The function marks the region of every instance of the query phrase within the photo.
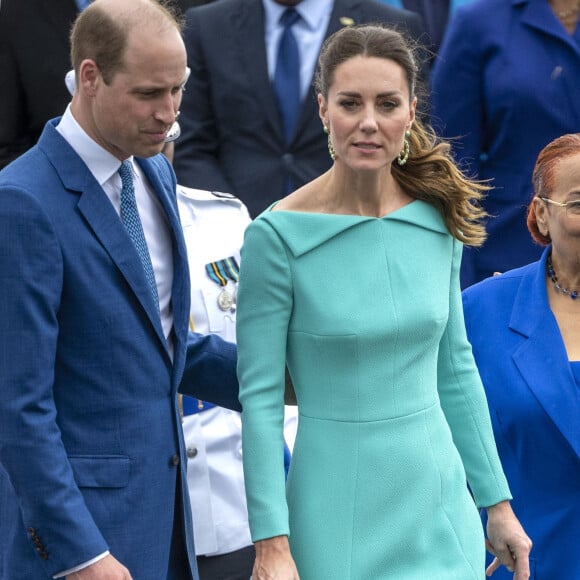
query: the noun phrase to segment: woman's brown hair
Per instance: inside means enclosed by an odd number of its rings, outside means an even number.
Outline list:
[[[429,202],[438,208],[450,233],[465,244],[475,246],[483,245],[486,235],[482,220],[487,215],[479,203],[488,187],[485,183],[469,179],[457,166],[452,158],[449,143],[438,137],[430,126],[415,118],[409,139],[410,155],[405,165],[392,164],[393,176],[409,196]],[[340,64],[356,56],[374,57],[391,60],[401,66],[406,76],[411,102],[414,98],[417,85],[417,65],[415,50],[402,34],[392,29],[378,25],[345,27],[326,39],[321,51],[315,81],[316,90],[327,100],[329,88],[333,84],[335,70]]]

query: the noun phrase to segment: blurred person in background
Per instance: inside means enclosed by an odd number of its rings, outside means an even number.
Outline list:
[[[312,80],[319,51],[324,39],[340,28],[367,22],[380,22],[397,28],[418,42],[425,39],[421,18],[416,14],[380,4],[372,0],[219,0],[187,12],[185,36],[189,67],[193,70],[182,102],[180,122],[183,133],[176,143],[174,167],[180,184],[195,188],[230,192],[243,201],[248,208],[251,216],[255,217],[273,202],[330,168],[326,136],[321,130]]]
[[[197,561],[200,580],[248,580],[253,568],[255,553],[249,530],[242,461],[241,413],[184,395],[181,400],[182,419],[187,458],[187,481],[191,505]],[[234,343],[236,339],[236,306],[241,247],[245,230],[251,220],[245,205],[231,194],[188,188],[177,184],[177,197],[179,212],[188,254],[191,288],[190,329],[203,334],[217,334],[225,340]],[[296,428],[296,407],[287,406],[285,416],[285,440],[292,445]],[[173,141],[165,147],[164,152],[172,161]],[[286,445],[284,450],[287,468],[290,460],[290,448]]]
[[[421,15],[427,33],[429,38],[427,45],[431,52],[435,55],[439,49],[443,37],[449,20],[456,8],[474,0],[378,0],[381,2],[395,7],[402,8],[416,12]]]
[[[34,145],[37,141],[47,121],[62,114],[70,98],[61,80],[70,67],[69,32],[80,9],[84,4],[83,0],[0,0],[0,169]]]
[[[480,180],[489,180],[492,189],[482,204],[489,216],[486,226],[488,238],[482,248],[466,248],[463,258],[461,280],[464,288],[498,271],[505,271],[537,259],[541,250],[531,239],[525,225],[526,208],[531,193],[529,183],[536,158],[543,147],[559,135],[580,131],[580,29],[577,25],[580,14],[580,3],[576,0],[476,0],[456,9],[434,64],[432,79],[432,123],[443,136],[454,139],[453,152],[462,169]]]
[[[580,555],[577,548],[580,535],[580,430],[577,425],[580,414],[580,134],[568,134],[555,139],[540,152],[533,173],[533,198],[529,204],[527,224],[533,242],[544,248],[538,261],[488,279],[465,290],[463,296],[467,332],[486,392],[498,451],[513,495],[512,506],[534,543],[530,559],[531,579],[580,579]],[[511,580],[512,576],[506,570],[497,570],[495,577],[502,580]]]

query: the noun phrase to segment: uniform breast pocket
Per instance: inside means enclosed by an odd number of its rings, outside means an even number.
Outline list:
[[[202,294],[205,305],[205,310],[207,314],[209,332],[220,335],[223,339],[235,343],[236,306],[237,290],[237,284],[229,283],[224,287],[214,287],[202,290]]]

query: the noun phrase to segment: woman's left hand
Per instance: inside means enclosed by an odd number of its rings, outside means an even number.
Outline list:
[[[495,558],[486,571],[486,576],[491,576],[496,569],[502,564],[514,573],[514,580],[528,580],[530,576],[529,559],[532,543],[516,517],[508,501],[503,501],[495,505],[488,507],[487,535],[486,546],[489,552],[493,554]]]

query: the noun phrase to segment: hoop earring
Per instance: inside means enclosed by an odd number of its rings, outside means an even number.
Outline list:
[[[328,148],[329,154],[333,162],[336,158],[336,152],[333,146],[331,139],[330,132],[327,126],[323,124],[323,128],[324,132],[328,135]]]
[[[406,131],[404,141],[403,148],[400,152],[397,158],[397,162],[399,166],[404,166],[407,162],[410,152],[410,148],[409,139],[411,135],[410,131]]]

